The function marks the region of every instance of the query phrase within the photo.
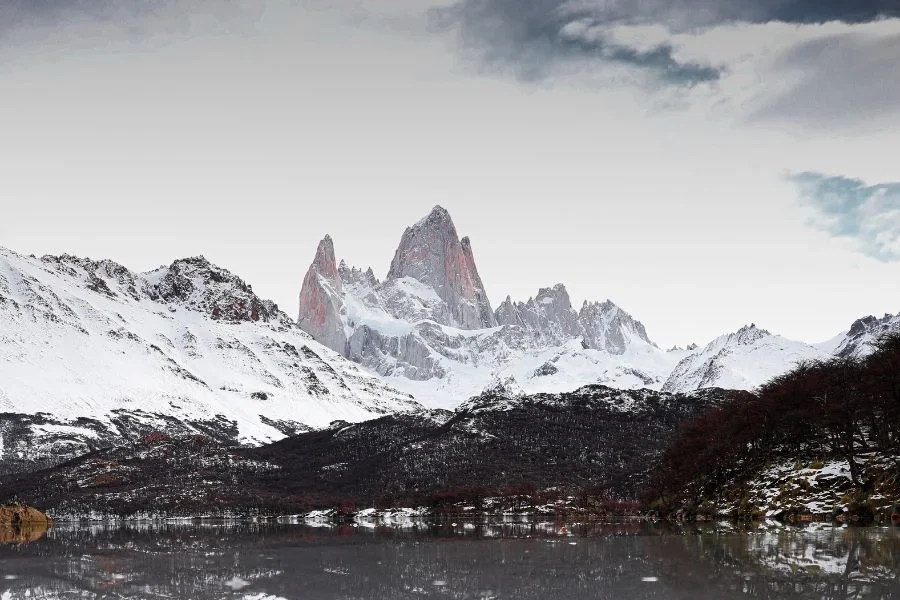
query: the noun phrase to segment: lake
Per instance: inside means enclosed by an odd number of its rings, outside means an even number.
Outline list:
[[[6,533],[0,546],[0,599],[170,598],[256,600],[396,600],[429,598],[498,600],[663,599],[900,599],[900,530],[889,528],[851,528],[820,525],[794,529],[772,523],[744,531],[731,525],[681,526],[629,523],[569,526],[551,523],[477,525],[456,523],[428,524],[399,528],[364,525],[322,526],[235,523],[194,525],[55,526],[48,531]]]

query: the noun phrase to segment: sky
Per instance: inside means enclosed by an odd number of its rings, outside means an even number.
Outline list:
[[[25,254],[70,254],[115,260],[141,272],[186,256],[202,255],[240,275],[290,314],[296,313],[300,284],[322,236],[332,235],[338,257],[384,277],[403,230],[440,204],[450,211],[459,232],[470,237],[478,267],[494,307],[508,295],[524,302],[541,288],[564,282],[574,301],[611,299],[644,323],[651,338],[663,347],[704,342],[751,322],[787,337],[815,343],[833,337],[862,315],[900,312],[900,6],[891,0],[311,0],[7,0],[0,5],[0,244]]]

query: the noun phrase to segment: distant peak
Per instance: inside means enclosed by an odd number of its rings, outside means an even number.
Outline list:
[[[325,235],[319,243],[319,251],[322,251],[324,249],[329,249],[334,253],[334,240],[331,239],[331,236],[326,233]]]
[[[203,255],[199,255],[197,256],[180,258],[173,261],[169,267],[171,269],[184,269],[188,268],[205,269],[220,269],[212,263]]]
[[[435,206],[426,217],[404,231],[388,272],[387,280],[392,281],[410,277],[432,288],[446,304],[449,310],[449,315],[445,323],[465,329],[476,329],[496,326],[496,322],[476,266],[470,241],[466,238],[460,239],[448,212],[442,206]]]
[[[431,211],[430,216],[436,216],[442,218],[449,218],[449,212],[443,207],[439,205],[435,205]]]
[[[314,271],[328,280],[336,289],[340,290],[341,286],[338,267],[335,256],[334,245],[331,236],[326,234],[318,244],[315,256],[309,270]]]
[[[428,214],[417,222],[412,228],[417,229],[428,227],[440,226],[447,227],[453,227],[452,219],[448,211],[440,205],[435,205]]]
[[[770,332],[757,326],[755,323],[751,323],[742,327],[738,331],[723,337],[727,340],[739,344],[751,344],[762,338],[772,335]]]

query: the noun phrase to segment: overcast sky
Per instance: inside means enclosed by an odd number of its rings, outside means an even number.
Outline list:
[[[439,203],[450,211],[461,235],[470,235],[479,269],[494,306],[508,295],[524,301],[544,286],[564,282],[575,302],[610,298],[646,324],[650,337],[663,346],[702,342],[751,322],[792,338],[819,342],[844,330],[859,316],[900,311],[900,11],[894,1],[778,0],[317,0],[6,0],[0,7],[0,244],[27,254],[63,253],[114,259],[135,270],[148,270],[178,257],[201,254],[243,276],[261,294],[295,315],[301,279],[323,234],[332,234],[339,257],[384,276],[403,230]]]

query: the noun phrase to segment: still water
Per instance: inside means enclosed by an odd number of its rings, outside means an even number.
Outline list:
[[[55,527],[49,530],[0,535],[0,600],[47,598],[59,599],[132,598],[271,600],[320,600],[491,599],[495,600],[666,599],[900,599],[900,530],[885,528],[854,529],[823,526],[794,529],[772,524],[742,531],[726,524],[704,527],[678,527],[632,523],[599,525],[522,524],[472,525],[448,524],[400,528],[363,526],[315,527],[300,525],[177,525],[92,527]]]

